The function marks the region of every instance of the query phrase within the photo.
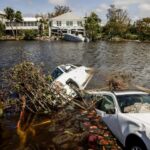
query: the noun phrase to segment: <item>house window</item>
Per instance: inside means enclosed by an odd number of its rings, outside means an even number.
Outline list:
[[[24,26],[27,26],[27,24],[28,23],[24,22]]]
[[[34,22],[31,22],[31,26],[34,26]]]
[[[27,24],[27,26],[29,26],[30,22],[26,22]]]
[[[37,22],[35,22],[35,26],[37,26]]]
[[[22,23],[17,23],[17,26],[22,26]]]
[[[82,21],[77,21],[77,25],[80,26],[82,26]]]
[[[6,26],[8,26],[9,28],[10,24],[9,22],[8,22],[6,22]]]
[[[57,21],[57,26],[61,26],[61,21]]]
[[[28,26],[32,26],[32,23],[30,22],[28,22]]]
[[[35,22],[32,22],[32,26],[35,26]]]
[[[73,21],[67,21],[66,24],[68,26],[73,26]]]
[[[11,26],[15,26],[15,23],[14,22],[10,23],[13,25]]]

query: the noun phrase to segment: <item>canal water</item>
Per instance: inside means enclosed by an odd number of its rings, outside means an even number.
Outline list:
[[[120,72],[131,73],[135,76],[134,80],[135,84],[139,84],[146,87],[150,87],[150,43],[132,42],[106,42],[102,41],[94,43],[74,43],[62,41],[5,41],[0,43],[0,73],[2,74],[3,71],[25,60],[33,62],[38,65],[41,65],[44,72],[47,73],[51,72],[57,65],[69,63],[74,64],[79,64],[91,67],[93,67],[97,70],[97,74],[93,78],[88,87],[91,88],[96,88],[101,87],[103,82],[105,81],[107,76],[114,72]]]

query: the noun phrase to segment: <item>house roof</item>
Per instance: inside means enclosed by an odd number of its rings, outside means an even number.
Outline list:
[[[30,22],[35,21],[39,21],[40,18],[30,17],[23,17],[23,20],[26,21],[32,21]]]
[[[1,11],[0,10],[0,15],[5,15],[5,12]]]
[[[81,17],[78,16],[72,12],[68,12],[68,13],[63,14],[59,16],[53,18],[50,20],[82,20],[85,18]]]
[[[40,18],[32,17],[23,17],[23,21],[26,22],[36,22],[40,20]],[[8,21],[7,19],[6,23]]]

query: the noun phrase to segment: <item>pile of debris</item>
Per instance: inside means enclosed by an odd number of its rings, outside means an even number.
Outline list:
[[[64,109],[51,118],[55,122],[51,124],[49,128],[49,132],[53,135],[53,138],[49,139],[51,140],[51,148],[55,149],[60,149],[64,150],[68,149],[77,150],[87,150],[85,149],[95,150],[99,149],[106,150],[120,150],[121,148],[119,147],[117,142],[113,135],[110,132],[106,126],[102,121],[100,117],[96,115],[96,113],[93,109],[91,110],[74,109],[74,108],[69,106]]]
[[[19,145],[21,144],[15,132],[9,129],[8,128],[7,135],[8,133],[7,138],[5,134],[5,140],[7,140],[0,147],[6,149],[11,150],[9,149],[22,150],[42,150],[40,149],[49,150],[121,150],[121,148],[118,144],[116,139],[115,138],[110,132],[106,126],[102,121],[100,117],[96,115],[96,113],[93,109],[89,110],[86,110],[80,109],[76,107],[68,105],[64,108],[58,112],[54,112],[51,116],[38,116],[39,119],[35,120],[37,121],[32,124],[32,126],[35,131],[35,135],[31,134],[31,130],[29,133],[28,131],[28,136],[25,145]]]
[[[47,122],[50,123],[49,130],[49,137],[53,137],[46,141],[49,143],[45,143],[46,147],[45,149],[55,149],[53,150],[62,149],[72,149],[76,150],[93,149],[93,150],[100,149],[104,150],[106,149],[117,150],[121,149],[118,145],[116,139],[115,139],[102,121],[101,118],[96,115],[94,108],[94,100],[89,104],[86,103],[84,99],[78,100],[67,95],[65,89],[62,88],[61,84],[55,84],[53,88],[51,85],[52,81],[50,77],[43,75],[40,69],[34,66],[34,64],[28,62],[24,62],[18,65],[11,69],[8,75],[8,79],[10,87],[13,92],[17,93],[18,97],[18,101],[22,106],[19,120],[17,126],[17,132],[21,139],[22,137],[22,144],[26,147],[28,139],[27,137],[28,133],[32,132],[32,134],[35,134],[36,128],[39,128],[37,120],[35,121],[35,116],[39,115],[42,112],[46,112],[51,120]],[[35,123],[38,125],[36,127]],[[31,134],[28,136],[31,137]]]

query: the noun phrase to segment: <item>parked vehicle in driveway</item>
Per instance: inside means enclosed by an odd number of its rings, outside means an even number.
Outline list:
[[[55,68],[51,75],[54,81],[54,83],[56,82],[60,82],[64,87],[69,95],[74,95],[75,97],[76,93],[76,90],[84,90],[87,85],[91,79],[93,75],[93,70],[94,69],[83,66],[76,66],[71,64],[67,64],[65,65],[61,65]],[[71,91],[70,89],[71,88],[75,91]]]
[[[96,108],[97,113],[101,116],[103,120],[107,125],[112,132],[116,137],[123,145],[123,146],[127,148],[127,150],[150,150],[150,96],[148,93],[137,91],[124,91],[120,92],[100,91],[88,91],[87,93],[93,96],[97,99]]]

